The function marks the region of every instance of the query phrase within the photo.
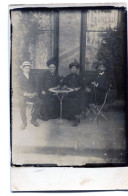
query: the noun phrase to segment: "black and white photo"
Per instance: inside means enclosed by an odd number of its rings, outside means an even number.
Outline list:
[[[66,7],[60,6],[54,7],[32,6],[10,6],[9,12],[10,20],[10,50],[11,84],[10,88],[11,96],[11,167],[27,167],[31,166],[52,167],[108,167],[127,166],[128,161],[127,156],[128,151],[127,146],[127,112],[126,107],[127,99],[126,90],[127,78],[126,74],[127,68],[127,12],[125,7],[107,6],[74,6]]]

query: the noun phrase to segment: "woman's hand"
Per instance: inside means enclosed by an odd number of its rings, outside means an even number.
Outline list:
[[[77,91],[81,88],[79,86],[78,88],[74,88],[74,91]]]
[[[44,91],[41,92],[42,95],[46,95],[46,92]]]
[[[35,92],[33,95],[35,97],[39,95]]]

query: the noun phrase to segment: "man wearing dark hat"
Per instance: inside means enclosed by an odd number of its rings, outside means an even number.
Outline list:
[[[19,67],[21,68],[22,72],[19,78],[18,86],[19,102],[20,108],[20,112],[22,120],[22,124],[21,129],[25,129],[25,128],[27,125],[26,108],[26,103],[28,102],[32,102],[34,103],[33,108],[31,123],[38,128],[39,124],[36,120],[38,116],[42,102],[38,96],[37,92],[36,91],[34,78],[31,76],[30,72],[31,66],[30,62],[26,61]]]
[[[106,68],[102,62],[100,61],[97,67],[98,71],[98,74],[95,80],[95,81],[92,82],[90,90],[91,90],[90,95],[90,101],[88,102],[95,102],[96,100],[96,104],[101,105],[103,103],[105,96],[106,93],[110,87],[110,81],[108,76],[106,72]]]
[[[76,126],[80,123],[80,119],[77,117],[81,112],[81,91],[80,87],[81,87],[80,77],[77,73],[79,66],[78,62],[75,59],[74,62],[70,64],[69,63],[69,68],[71,72],[71,73],[64,78],[63,83],[66,86],[74,89],[74,91],[68,94],[63,101],[63,118],[64,118],[68,119],[72,121],[72,126]]]
[[[56,60],[54,57],[47,62],[47,65],[49,69],[42,77],[41,83],[40,84],[41,92],[41,96],[44,103],[44,107],[42,109],[40,113],[43,118],[51,119],[58,118],[59,116],[59,101],[57,97],[51,92],[50,93],[49,88],[57,87],[60,83],[60,77],[59,77],[57,72],[56,71]]]

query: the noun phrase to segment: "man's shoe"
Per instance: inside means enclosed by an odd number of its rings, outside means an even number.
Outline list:
[[[78,118],[74,120],[73,119],[72,126],[74,127],[79,125],[80,124],[80,120]]]
[[[48,117],[43,117],[42,120],[44,121],[48,121],[49,120]]]
[[[82,111],[81,116],[82,119],[86,119],[86,113],[88,112]]]
[[[31,120],[31,125],[32,123],[35,127],[39,127],[39,123],[35,120]]]
[[[48,121],[49,119],[46,114],[46,116],[42,116],[39,112],[38,118],[44,121]]]

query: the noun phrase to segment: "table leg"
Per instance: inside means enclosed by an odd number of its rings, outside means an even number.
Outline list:
[[[64,94],[59,96],[59,94],[56,94],[60,102],[60,119],[62,119],[62,108],[63,102]]]
[[[62,100],[60,98],[60,120],[62,117]]]

